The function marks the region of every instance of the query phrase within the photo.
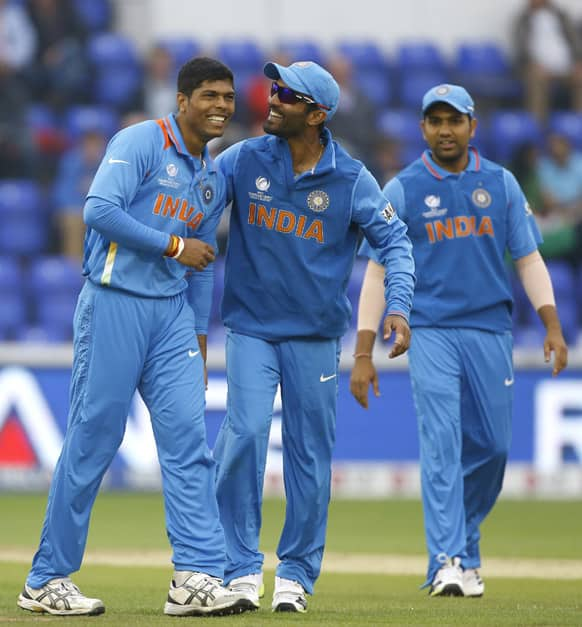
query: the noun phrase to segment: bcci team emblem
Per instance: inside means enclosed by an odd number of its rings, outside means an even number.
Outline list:
[[[318,190],[314,190],[308,195],[307,200],[307,204],[310,209],[315,212],[322,212],[326,210],[329,206],[329,198],[328,194],[324,191]]]
[[[175,177],[176,176],[178,172],[178,168],[175,164],[171,163],[166,166],[166,170],[167,174],[171,177]]]
[[[207,185],[202,188],[202,195],[203,199],[206,204],[210,203],[214,195],[214,193],[213,188],[209,185]]]
[[[441,85],[435,88],[435,94],[439,96],[443,96],[449,93],[451,88],[447,85]]]
[[[264,192],[268,190],[270,186],[270,182],[267,178],[263,176],[259,176],[255,181],[256,186],[258,190]]]
[[[472,200],[478,207],[483,209],[489,207],[492,201],[491,196],[488,191],[482,188],[478,188],[473,191],[472,196]]]
[[[397,213],[389,201],[388,203],[381,213],[384,218],[386,222],[390,222],[394,217]]]

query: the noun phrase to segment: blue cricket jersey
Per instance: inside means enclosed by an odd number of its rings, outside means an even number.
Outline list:
[[[205,333],[207,328],[213,277],[212,263],[200,273],[162,255],[170,242],[170,234],[201,239],[216,247],[216,229],[225,204],[225,186],[223,177],[214,164],[205,148],[202,159],[195,158],[188,152],[174,114],[163,119],[146,121],[121,130],[111,140],[87,196],[84,217],[88,227],[85,240],[83,271],[91,282],[147,297],[166,297],[176,295],[189,287],[189,299],[195,310],[197,332]]]
[[[528,203],[513,174],[501,166],[482,157],[474,148],[470,146],[468,167],[459,174],[446,171],[436,164],[429,150],[386,184],[384,191],[401,219],[407,224],[418,274],[410,321],[413,327],[464,327],[499,332],[511,329],[512,296],[508,272],[504,259],[507,249],[513,259],[518,259],[535,251],[542,240]],[[378,256],[364,240],[359,253],[377,260]]]
[[[326,148],[314,170],[294,176],[291,154],[286,140],[270,135],[249,139],[234,145],[217,157],[217,162],[226,177],[227,199],[233,201],[225,269],[225,285],[222,306],[224,324],[237,332],[269,340],[279,340],[296,337],[334,338],[342,336],[349,326],[351,308],[346,291],[356,252],[360,227],[379,252],[380,260],[387,268],[386,295],[389,310],[409,317],[414,283],[414,266],[405,226],[394,214],[376,181],[362,163],[354,159],[333,140],[327,128],[322,136]]]

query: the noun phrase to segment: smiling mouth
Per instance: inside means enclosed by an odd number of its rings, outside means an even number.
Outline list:
[[[268,118],[266,119],[273,120],[278,120],[283,119],[283,116],[272,109],[269,110]]]
[[[226,116],[218,115],[210,115],[212,116],[208,116],[208,120],[216,124],[223,124],[226,122],[227,118]]]

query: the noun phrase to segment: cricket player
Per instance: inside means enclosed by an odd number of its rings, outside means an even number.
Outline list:
[[[227,330],[226,358],[228,389],[227,411],[213,451],[219,466],[217,496],[226,538],[228,561],[225,578],[231,589],[249,592],[258,608],[262,580],[263,554],[258,551],[264,474],[275,393],[281,386],[283,466],[287,505],[284,526],[277,551],[279,557],[272,606],[273,611],[306,612],[306,593],[311,594],[320,570],[325,541],[335,427],[340,340],[348,327],[352,310],[345,292],[355,256],[360,228],[374,245],[388,273],[386,290],[387,328],[395,332],[394,357],[408,349],[408,316],[414,285],[413,262],[404,224],[395,216],[371,173],[336,143],[325,125],[337,109],[341,90],[332,76],[318,64],[307,61],[284,66],[268,62],[263,71],[272,82],[268,116],[264,124],[265,136],[246,140],[229,148],[216,159],[227,180],[227,197],[232,203],[222,314]]]
[[[545,327],[544,355],[547,362],[554,352],[553,375],[558,374],[567,364],[567,350],[557,313],[549,274],[537,248],[541,238],[528,204],[514,176],[508,170],[484,158],[469,144],[477,125],[472,97],[462,86],[444,84],[432,88],[423,97],[421,129],[429,149],[385,186],[384,191],[398,216],[408,225],[418,277],[411,316],[412,338],[409,354],[410,374],[418,422],[423,509],[429,562],[426,583],[432,595],[483,596],[484,584],[478,570],[481,564],[479,545],[481,523],[492,508],[501,489],[510,441],[514,374],[512,362],[512,296],[504,255],[509,251],[528,296]],[[372,361],[373,345],[384,307],[381,296],[382,275],[377,252],[364,242],[361,252],[370,257],[360,296],[356,356],[351,378],[351,391],[362,406],[367,407],[369,384],[378,396],[378,377]]]
[[[209,615],[237,613],[253,607],[244,594],[229,591],[220,585],[225,565],[225,544],[215,496],[215,465],[207,445],[204,417],[206,335],[211,296],[216,229],[225,204],[225,180],[210,159],[206,145],[210,139],[221,136],[234,111],[233,73],[219,61],[198,57],[184,64],[178,75],[177,114],[127,127],[111,140],[87,196],[84,217],[87,227],[83,267],[87,280],[79,296],[74,323],[74,353],[69,418],[63,448],[54,472],[40,544],[17,605],[24,609],[58,615],[100,614],[106,610],[101,600],[84,596],[68,576],[80,568],[86,543],[91,510],[104,475],[122,441],[132,398],[137,388],[149,410],[160,461],[168,537],[173,548],[174,573],[163,612],[172,615]]]

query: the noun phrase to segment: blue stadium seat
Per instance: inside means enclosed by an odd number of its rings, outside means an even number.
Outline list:
[[[72,328],[73,316],[77,298],[83,283],[80,264],[77,260],[62,256],[45,256],[32,261],[29,270],[29,280],[30,298],[34,302],[37,322],[41,327],[53,332],[64,327],[68,339],[72,338]]]
[[[550,114],[547,127],[549,131],[558,133],[568,138],[575,148],[582,151],[582,113],[571,111],[556,111]]]
[[[355,72],[354,77],[354,82],[359,88],[374,105],[379,108],[383,108],[391,104],[394,96],[390,78],[386,69],[362,68]]]
[[[36,255],[43,252],[47,245],[48,233],[44,200],[39,187],[35,181],[27,179],[8,179],[0,182],[0,249],[3,254],[14,255]]]
[[[411,108],[420,111],[423,97],[428,90],[433,87],[447,81],[447,76],[445,72],[441,70],[418,71],[408,74],[404,74],[400,76],[397,89],[399,102],[402,106]]]
[[[158,41],[157,45],[164,49],[172,56],[175,69],[177,70],[186,62],[192,58],[200,55],[202,50],[201,45],[193,39],[188,37],[176,37],[174,38],[165,38]]]
[[[72,338],[70,324],[66,325],[53,324],[37,325],[22,325],[14,334],[14,339],[20,342],[39,343],[57,343],[70,342]]]
[[[420,110],[420,106],[416,109],[387,109],[380,112],[378,119],[378,126],[381,133],[387,137],[392,138],[404,143],[414,143],[420,146],[424,145],[420,128],[420,121],[421,117]]]
[[[237,84],[238,82],[237,72],[261,74],[265,59],[264,53],[260,46],[254,41],[249,39],[230,39],[219,42],[216,48],[216,53],[218,58],[233,70]]]
[[[16,258],[4,255],[1,255],[0,261],[0,340],[7,340],[16,339],[19,330],[23,325],[26,326],[27,318],[26,296],[24,292],[24,285],[22,267]]]
[[[119,117],[115,110],[111,107],[94,105],[95,106],[73,106],[66,111],[64,118],[64,127],[67,134],[72,141],[76,140],[84,133],[93,130],[97,130],[101,132],[108,138],[112,136],[119,128]]]
[[[379,46],[375,42],[369,41],[341,41],[336,46],[338,51],[349,59],[354,67],[360,69],[364,68],[380,70],[387,70],[388,64],[387,59]]]
[[[509,163],[518,147],[524,143],[530,143],[541,145],[543,137],[542,130],[539,124],[530,112],[523,110],[499,110],[490,113],[488,128],[488,134],[491,140],[489,146],[492,158],[503,163]]]
[[[74,0],[73,5],[75,12],[87,31],[94,33],[108,29],[112,19],[112,11],[111,6],[108,0]]]
[[[396,69],[402,73],[435,70],[443,72],[447,71],[447,62],[441,50],[437,44],[431,42],[415,41],[410,41],[399,45],[396,50],[395,59]]]
[[[110,67],[106,69],[98,70],[97,76],[93,82],[93,94],[96,102],[100,105],[110,106],[120,110],[124,110],[133,108],[137,95],[142,83],[142,73],[141,68],[134,66],[122,66],[118,67]]]
[[[516,102],[522,94],[522,87],[520,82],[514,74],[509,58],[504,49],[494,42],[468,42],[460,44],[457,48],[453,66],[454,81],[466,87],[474,98],[487,98],[509,102]]]
[[[326,56],[322,48],[318,42],[311,40],[288,39],[278,42],[277,50],[285,56],[290,62],[301,61],[313,61],[321,65],[325,66],[325,60]]]
[[[90,63],[96,68],[128,66],[137,66],[140,64],[138,52],[130,39],[122,35],[111,32],[94,34],[88,41],[86,46],[87,56]]]

